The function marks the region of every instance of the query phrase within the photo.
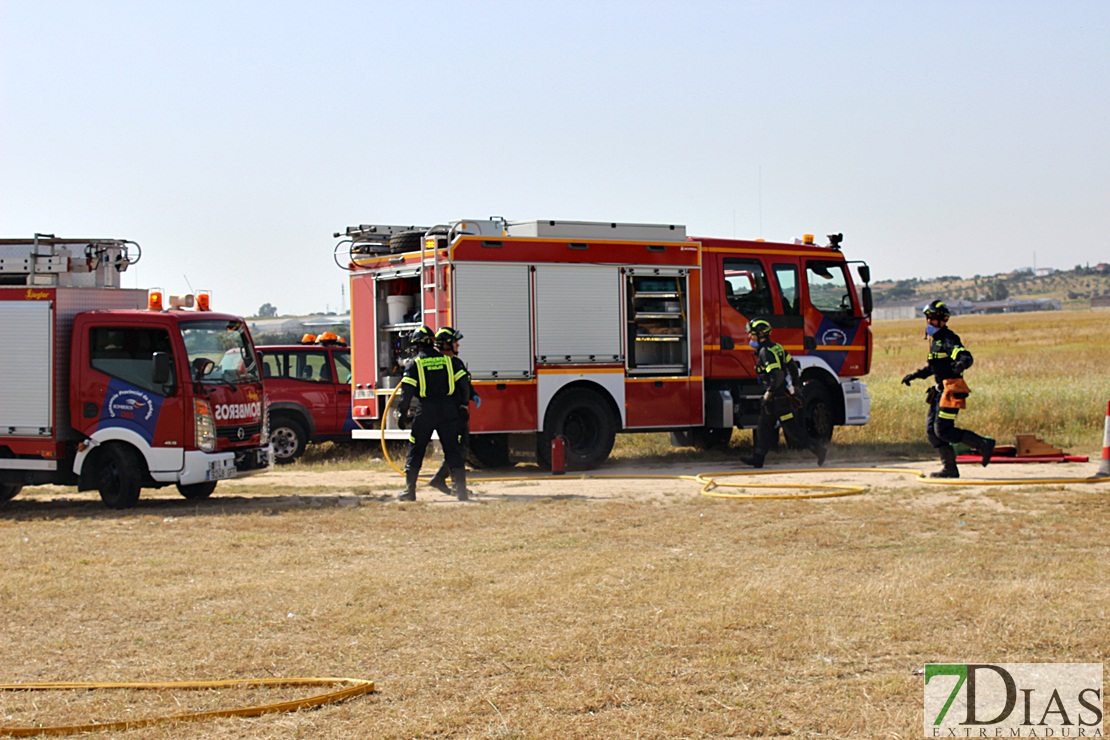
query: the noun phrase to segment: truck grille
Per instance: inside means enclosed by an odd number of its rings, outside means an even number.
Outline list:
[[[217,435],[219,439],[225,440],[233,444],[239,444],[248,441],[250,438],[259,434],[261,429],[261,423],[239,425],[217,426]]]

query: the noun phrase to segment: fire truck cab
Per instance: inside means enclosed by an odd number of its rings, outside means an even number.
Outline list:
[[[841,235],[832,235],[829,246],[817,246],[810,236],[792,243],[687,237],[685,227],[676,225],[487,219],[454,221],[440,226],[363,225],[347,228],[335,249],[336,263],[350,272],[352,321],[354,437],[406,436],[383,412],[401,376],[413,328],[454,326],[466,335],[461,350],[483,404],[471,410],[471,458],[492,467],[532,456],[548,465],[552,440],[563,436],[570,469],[594,468],[608,457],[618,432],[670,431],[674,442],[705,447],[728,442],[733,428],[755,428],[762,394],[744,326],[755,316],[768,319],[775,337],[801,364],[808,431],[828,439],[835,426],[867,424],[871,404],[862,378],[869,370],[871,353],[869,269],[859,262],[853,271],[840,249]]]

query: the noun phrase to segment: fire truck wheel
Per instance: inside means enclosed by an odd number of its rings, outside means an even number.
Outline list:
[[[807,431],[810,437],[828,442],[832,436],[834,428],[833,402],[831,393],[825,385],[819,381],[810,381],[804,384],[805,409],[804,416]]]
[[[189,500],[200,500],[208,498],[214,491],[217,485],[217,481],[209,481],[207,482],[185,485],[177,484],[177,489],[182,496]]]
[[[104,445],[96,461],[97,468],[95,473],[98,490],[103,502],[111,509],[125,509],[135,506],[140,496],[142,477],[143,462],[137,453],[127,446],[117,443]]]
[[[498,468],[506,468],[511,466],[508,439],[508,435],[502,434],[482,434],[480,435],[472,435],[469,440],[469,452],[468,457],[472,467],[485,469]]]
[[[289,417],[280,416],[272,421],[271,442],[273,448],[275,463],[280,464],[288,464],[293,462],[303,454],[307,443],[307,434],[303,425],[299,422]]]
[[[559,394],[551,403],[546,414],[543,432],[537,436],[537,457],[541,467],[551,467],[551,444],[556,435],[562,435],[565,439],[565,461],[567,470],[578,470],[595,468],[607,459],[615,442],[617,423],[607,403],[595,392],[580,388],[574,388]]]
[[[22,485],[11,483],[0,483],[0,501],[8,501],[15,497],[22,490]]]

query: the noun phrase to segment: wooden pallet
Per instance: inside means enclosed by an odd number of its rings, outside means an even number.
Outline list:
[[[1016,457],[1029,457],[1060,456],[1065,454],[1062,450],[1047,444],[1032,434],[1017,434]]]

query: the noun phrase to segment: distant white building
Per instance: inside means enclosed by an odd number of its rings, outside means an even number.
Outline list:
[[[325,315],[317,314],[307,316],[271,318],[251,318],[246,320],[252,334],[301,333],[314,333],[320,329],[336,326],[350,327],[350,315]]]

